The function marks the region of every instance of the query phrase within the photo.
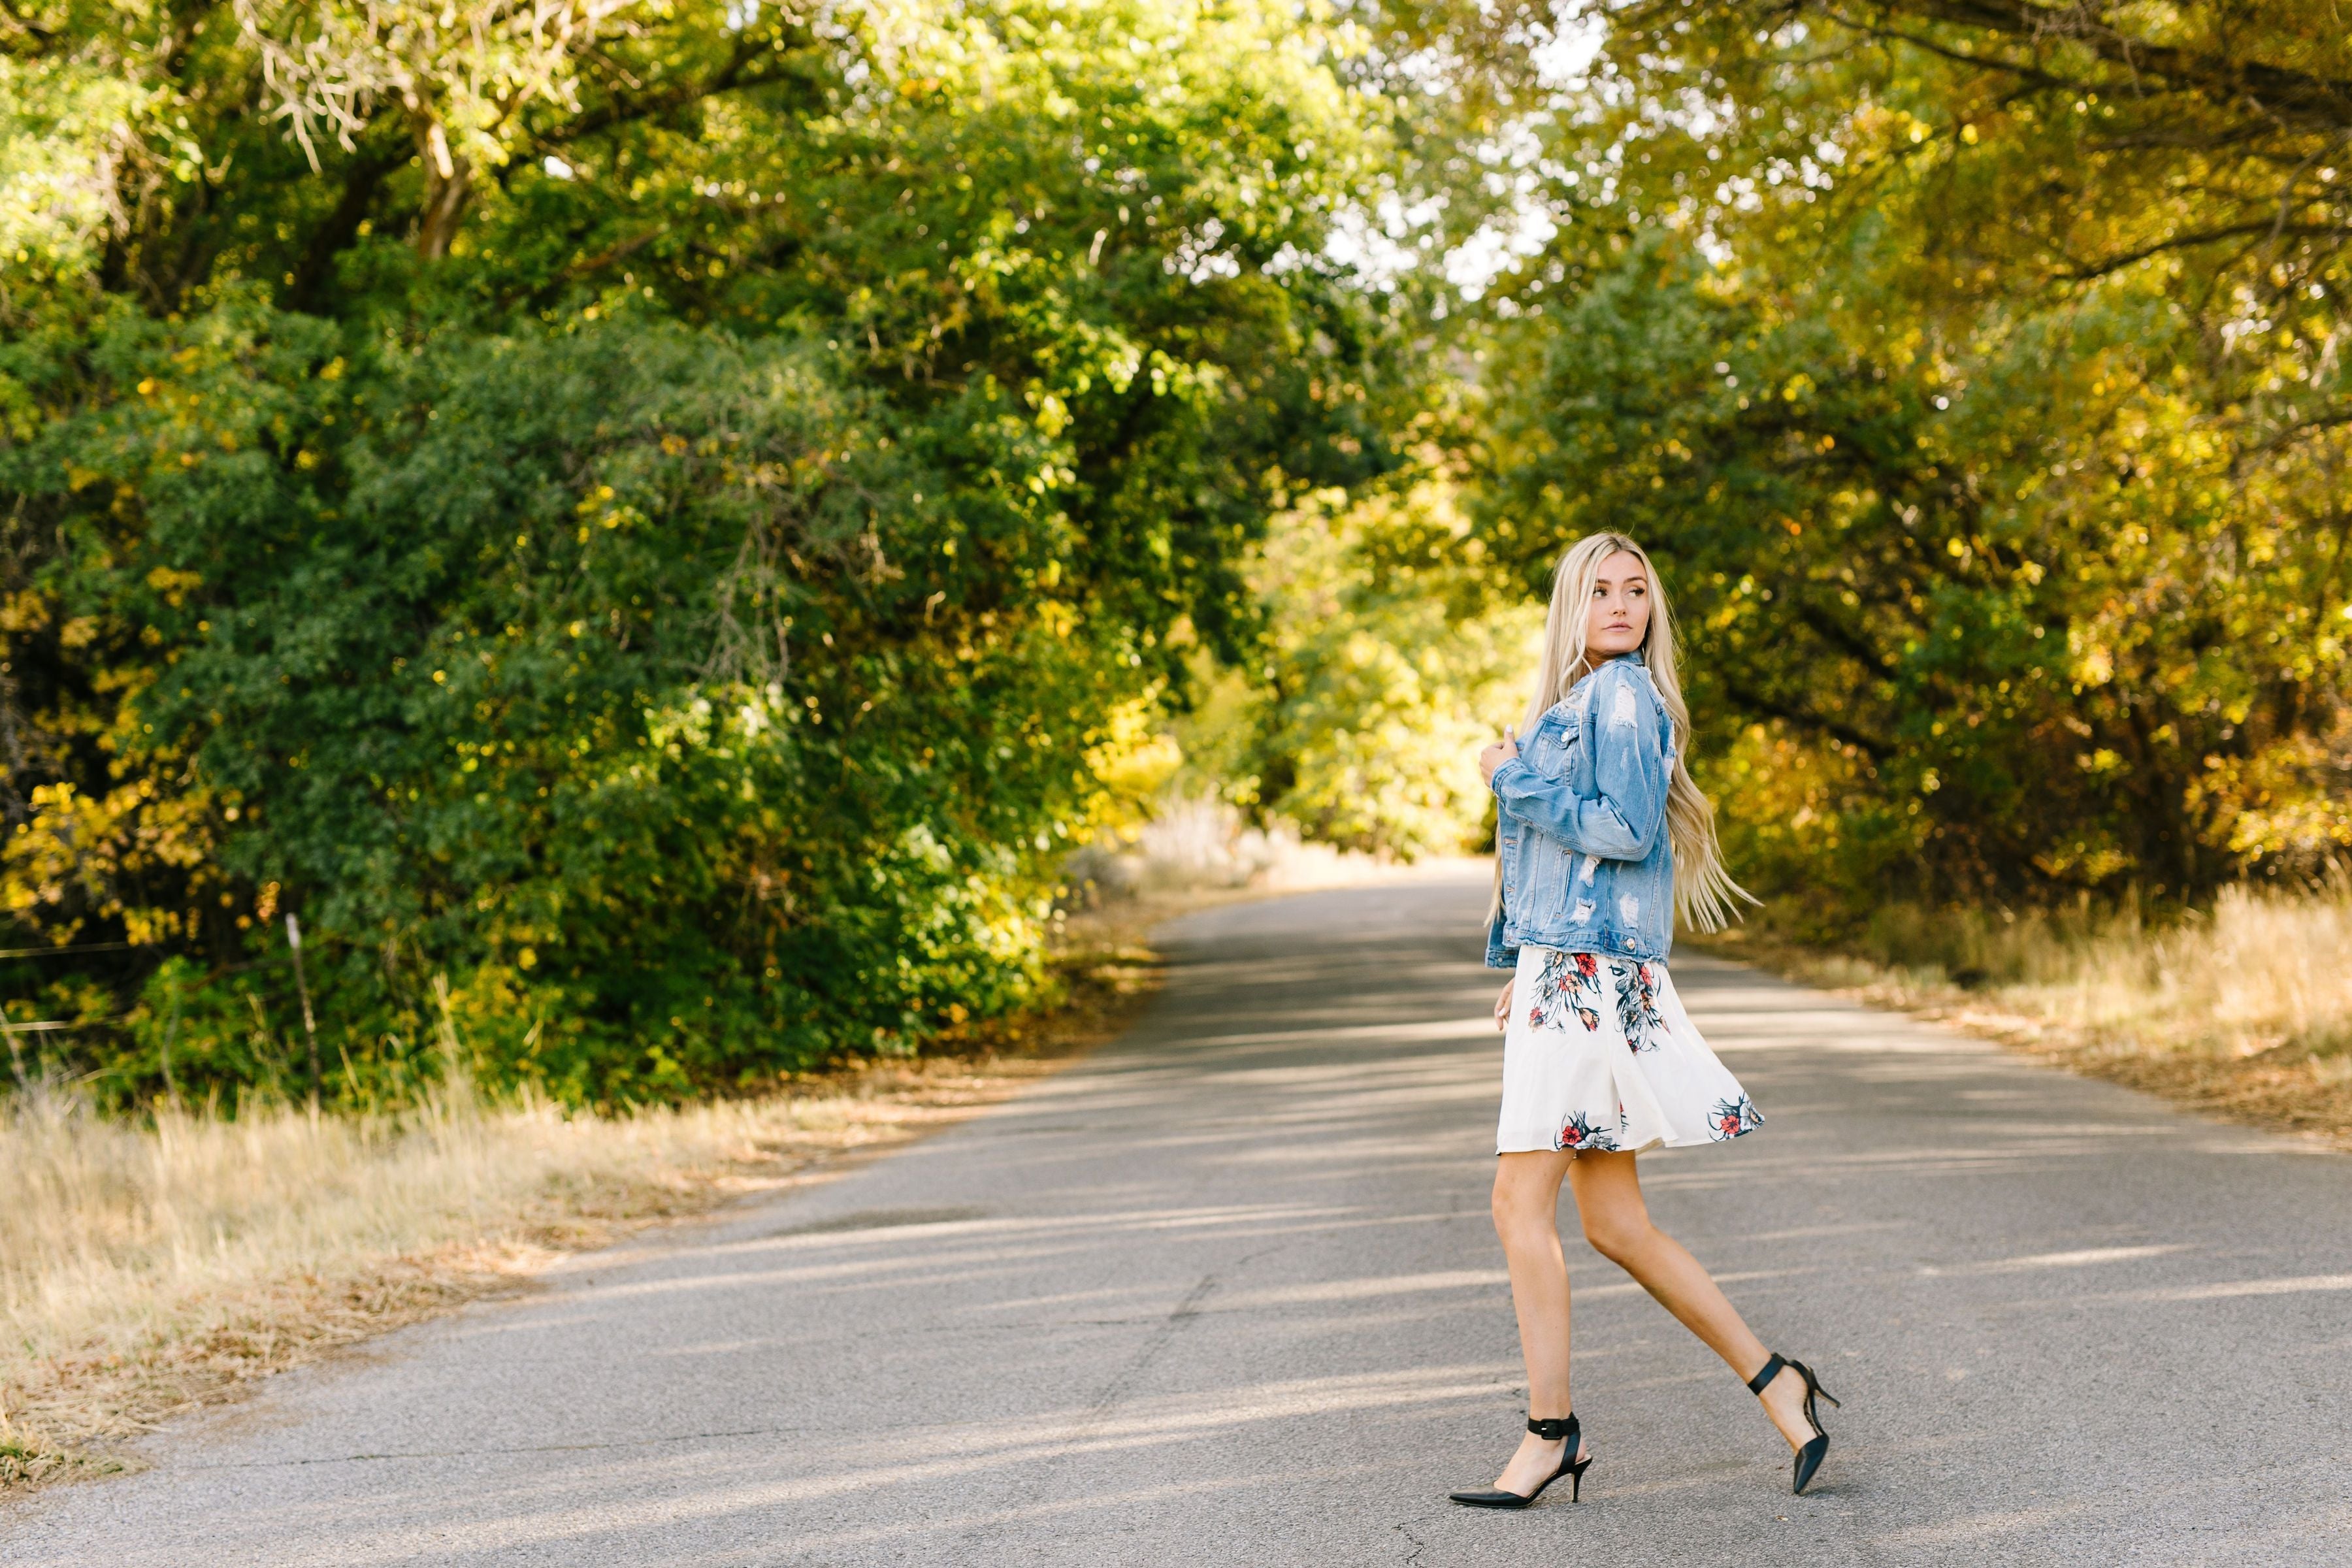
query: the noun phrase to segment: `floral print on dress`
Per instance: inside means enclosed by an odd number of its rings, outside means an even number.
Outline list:
[[[1736,1098],[1717,1100],[1712,1109],[1709,1118],[1709,1138],[1715,1142],[1726,1142],[1748,1132],[1762,1123],[1763,1118],[1744,1091]]]
[[[1546,957],[1528,1011],[1528,1023],[1536,1029],[1565,1027],[1565,1015],[1571,1011],[1588,1032],[1598,1030],[1601,1020],[1599,1008],[1602,1000],[1599,959],[1590,952],[1552,952]]]
[[[1594,1126],[1581,1110],[1570,1117],[1555,1136],[1554,1146],[1556,1150],[1573,1152],[1617,1152],[1620,1146],[1612,1133]]]
[[[1658,1049],[1668,1037],[1668,1028],[1657,1002],[1658,987],[1651,964],[1644,963],[1611,963],[1610,969],[1615,986],[1618,1017],[1629,1050],[1637,1054]]]
[[[1669,964],[1624,953],[1564,951],[1528,942],[1518,952],[1504,1046],[1503,1092],[1496,1151],[1629,1153],[1728,1142],[1759,1126],[1764,1120],[1737,1079],[1709,1048],[1681,1006]]]

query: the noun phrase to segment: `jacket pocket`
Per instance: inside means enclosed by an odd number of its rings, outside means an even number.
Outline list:
[[[1516,921],[1526,930],[1545,930],[1554,922],[1565,894],[1564,856],[1541,834],[1528,834],[1522,848],[1522,883],[1517,893]]]
[[[1555,720],[1549,720],[1539,726],[1527,752],[1526,760],[1530,768],[1545,778],[1557,780],[1566,776],[1573,744],[1578,737],[1578,727],[1572,720],[1564,723]]]

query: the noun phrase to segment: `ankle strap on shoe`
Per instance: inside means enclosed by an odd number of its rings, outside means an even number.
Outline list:
[[[1578,1420],[1572,1413],[1566,1417],[1539,1419],[1530,1417],[1527,1425],[1528,1431],[1547,1441],[1559,1441],[1573,1438],[1580,1432]]]
[[[1747,1382],[1747,1386],[1750,1392],[1759,1397],[1780,1372],[1789,1365],[1782,1356],[1776,1352],[1771,1354],[1765,1365],[1757,1374]]]

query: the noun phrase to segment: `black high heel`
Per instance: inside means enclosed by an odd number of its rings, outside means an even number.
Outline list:
[[[1822,1387],[1812,1371],[1801,1362],[1790,1361],[1774,1352],[1762,1369],[1746,1385],[1760,1399],[1766,1389],[1784,1368],[1797,1371],[1805,1382],[1804,1415],[1815,1435],[1797,1450],[1792,1468],[1792,1494],[1801,1495],[1820,1467],[1829,1448],[1829,1437],[1819,1421],[1815,1405],[1816,1396],[1842,1408],[1839,1401]]]
[[[1581,1475],[1592,1461],[1591,1457],[1579,1458],[1580,1433],[1578,1421],[1572,1413],[1565,1418],[1528,1419],[1528,1430],[1547,1441],[1565,1441],[1562,1464],[1527,1495],[1507,1490],[1455,1491],[1449,1494],[1451,1500],[1466,1506],[1499,1509],[1523,1509],[1532,1504],[1548,1486],[1564,1475],[1571,1478],[1571,1501],[1580,1500]]]

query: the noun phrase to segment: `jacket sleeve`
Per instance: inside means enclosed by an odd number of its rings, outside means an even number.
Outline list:
[[[1577,795],[1567,779],[1547,780],[1521,759],[1512,758],[1496,770],[1491,783],[1500,810],[1528,827],[1562,841],[1571,851],[1612,859],[1638,861],[1647,857],[1664,824],[1667,777],[1660,709],[1645,677],[1636,667],[1612,662],[1596,675],[1591,704],[1581,732],[1593,758],[1595,795]]]

